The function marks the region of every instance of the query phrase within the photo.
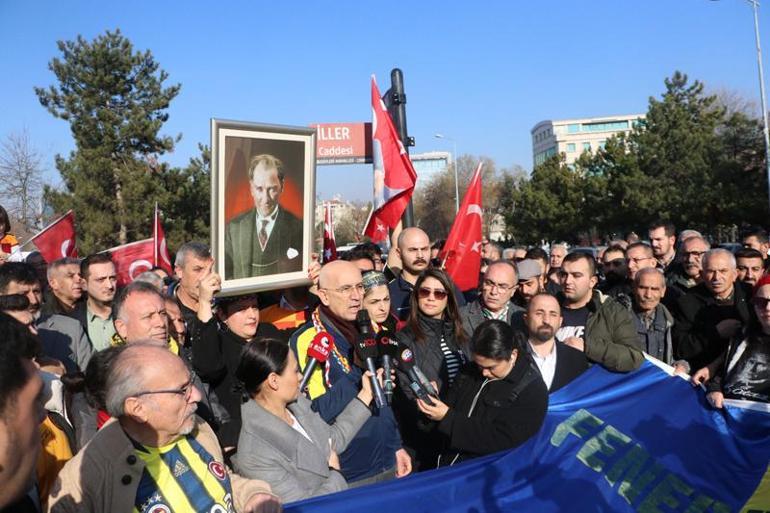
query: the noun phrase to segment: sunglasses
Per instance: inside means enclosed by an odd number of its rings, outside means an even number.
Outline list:
[[[769,303],[770,305],[770,298],[756,296],[751,299],[752,304],[757,308],[761,310],[766,309],[768,305]]]
[[[433,289],[425,287],[421,287],[418,291],[418,297],[422,299],[426,299],[432,295],[437,300],[442,300],[446,299],[448,294],[447,291],[440,289]]]

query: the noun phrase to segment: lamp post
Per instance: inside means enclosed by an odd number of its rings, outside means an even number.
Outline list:
[[[440,133],[437,133],[433,136],[438,139],[442,139],[447,140],[452,142],[453,146],[453,162],[455,185],[456,212],[459,213],[459,192],[458,169],[456,141],[454,138],[448,137]]]
[[[766,172],[768,179],[768,200],[770,205],[770,130],[768,127],[768,123],[766,99],[760,39],[758,15],[759,0],[746,0],[752,5],[753,13],[756,48],[760,91],[760,96],[762,113],[763,131],[766,154]],[[714,2],[719,0],[710,0]]]
[[[753,11],[755,35],[758,69],[760,88],[763,128],[766,156],[766,168],[768,180],[768,200],[770,205],[770,131],[768,127],[768,123],[765,88],[763,70],[758,17],[758,12],[759,0],[748,0],[752,5]]]

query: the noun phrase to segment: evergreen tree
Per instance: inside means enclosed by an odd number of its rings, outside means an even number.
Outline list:
[[[46,189],[46,199],[58,213],[71,209],[76,212],[80,239],[79,246],[84,253],[105,249],[111,246],[146,237],[151,233],[154,201],[164,199],[164,186],[157,174],[167,171],[165,167],[157,164],[157,156],[173,149],[175,139],[160,134],[170,103],[179,92],[180,85],[163,86],[168,77],[149,51],[135,51],[131,42],[117,30],[88,41],[80,36],[74,41],[58,41],[61,58],[55,58],[48,64],[58,81],[58,85],[35,89],[39,101],[54,116],[68,122],[77,148],[66,158],[57,155],[56,165],[64,181],[64,190]]]

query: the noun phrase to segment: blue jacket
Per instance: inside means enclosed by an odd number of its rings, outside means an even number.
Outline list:
[[[364,424],[349,444],[346,450],[339,454],[342,473],[348,482],[355,482],[375,475],[395,467],[395,452],[402,448],[398,427],[391,408],[386,406],[382,410],[372,406],[372,415]],[[336,418],[359,392],[362,371],[353,364],[353,347],[325,316],[321,315],[321,322],[334,339],[335,352],[329,352],[329,386],[324,378],[324,365],[318,365],[308,383],[308,389],[312,403],[312,407],[327,423],[332,424]],[[294,333],[289,342],[303,370],[307,362],[307,348],[317,332],[311,319]]]

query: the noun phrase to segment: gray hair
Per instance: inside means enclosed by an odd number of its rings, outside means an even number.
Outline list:
[[[552,244],[550,248],[549,248],[551,252],[556,248],[561,248],[565,250],[565,252],[568,251],[567,245],[564,243],[554,243],[556,244]]]
[[[649,274],[653,274],[658,275],[664,287],[666,285],[664,272],[660,269],[653,267],[649,267],[639,270],[634,277],[634,285],[638,285],[640,282],[642,277]]]
[[[732,270],[737,270],[737,265],[736,258],[732,252],[726,249],[722,248],[715,248],[710,250],[703,255],[702,262],[703,269],[705,270],[707,266],[710,259],[715,256],[723,256],[727,257],[730,266]]]
[[[125,413],[125,400],[144,391],[145,371],[147,359],[143,349],[150,347],[159,347],[157,344],[153,345],[144,342],[128,345],[115,357],[107,374],[105,396],[105,403],[107,411],[112,417],[122,417]]]
[[[515,249],[513,248],[506,248],[503,250],[502,257],[505,259],[511,259],[513,258],[515,253]]]
[[[124,314],[124,306],[130,294],[137,293],[154,294],[162,299],[163,296],[158,289],[148,282],[138,281],[134,281],[127,286],[119,290],[114,299],[112,305],[112,314],[113,322],[118,319],[128,322],[128,320]]]
[[[204,243],[192,241],[194,242],[188,242],[182,245],[177,251],[175,259],[175,267],[183,267],[188,254],[192,253],[196,258],[203,259],[211,259],[211,253],[209,247]]]
[[[711,245],[710,242],[700,235],[691,235],[682,241],[682,247],[684,247],[684,244],[690,241],[695,240],[700,241],[705,245],[707,249],[711,249]]]
[[[698,237],[704,240],[702,234],[698,231],[691,229],[686,229],[679,233],[678,240],[678,244],[680,245],[687,240],[694,237]]]
[[[74,265],[78,266],[78,272],[80,272],[80,264],[81,262],[79,258],[65,257],[55,260],[49,264],[46,275],[49,282],[52,278],[54,273],[60,268],[69,265]]]
[[[159,291],[163,291],[163,280],[158,274],[153,271],[144,271],[134,279],[134,282],[141,282],[148,283],[153,286]]]

